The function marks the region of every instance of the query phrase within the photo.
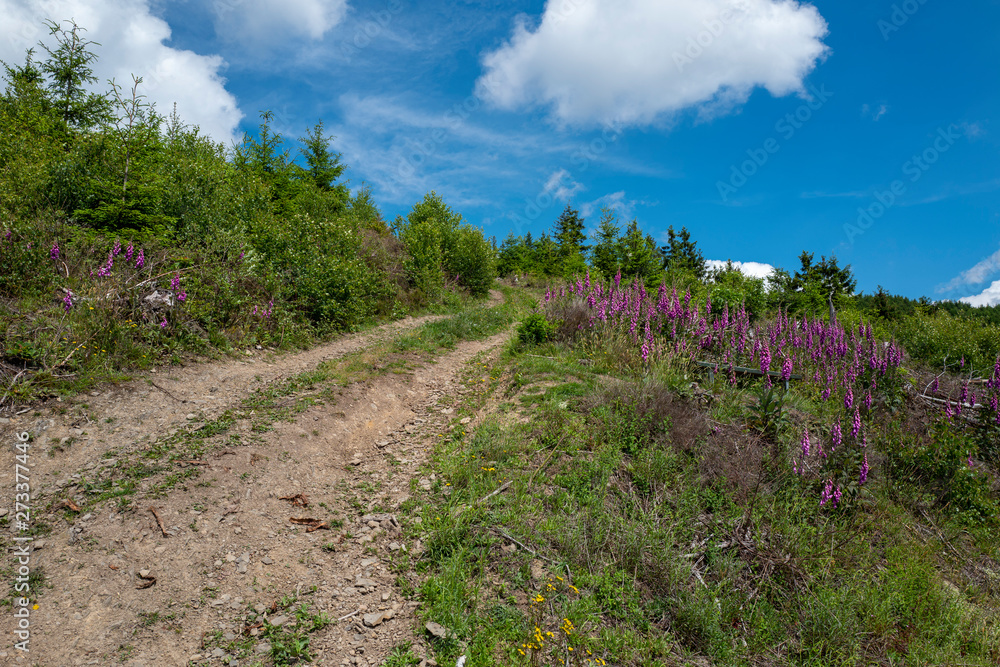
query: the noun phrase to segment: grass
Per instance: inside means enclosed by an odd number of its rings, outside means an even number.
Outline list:
[[[433,465],[438,485],[420,497],[421,524],[412,527],[426,546],[415,566],[422,578],[416,590],[425,617],[454,631],[456,638],[433,645],[442,665],[464,653],[474,665],[676,665],[698,660],[717,665],[997,664],[1000,654],[1000,550],[994,538],[999,519],[960,512],[954,502],[925,495],[929,488],[919,475],[886,475],[889,429],[872,436],[872,480],[843,512],[819,507],[813,482],[792,473],[788,462],[804,420],[821,419],[822,406],[804,385],[780,397],[762,395],[751,380],[714,384],[708,403],[690,388],[697,372],[671,362],[642,374],[594,342],[513,344],[497,361],[469,367],[465,411],[495,405],[473,433],[456,428],[436,444]],[[886,415],[885,427],[905,417],[898,412]]]

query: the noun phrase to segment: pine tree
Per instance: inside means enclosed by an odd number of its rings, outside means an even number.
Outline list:
[[[569,276],[584,271],[586,267],[584,258],[587,247],[584,243],[586,236],[584,232],[584,220],[577,211],[568,204],[555,223],[553,235],[558,244],[559,272],[564,276]]]
[[[696,242],[691,241],[689,232],[684,226],[678,234],[671,225],[668,229],[668,243],[660,248],[663,259],[662,267],[671,274],[689,273],[699,280],[705,277],[706,265],[703,255],[697,248]]]
[[[621,269],[622,245],[620,237],[620,229],[617,215],[614,210],[608,207],[604,207],[601,212],[602,216],[595,237],[596,243],[591,250],[592,264],[605,278],[611,278]]]

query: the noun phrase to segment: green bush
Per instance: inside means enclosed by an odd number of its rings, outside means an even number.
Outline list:
[[[974,371],[986,377],[990,376],[996,359],[1000,354],[1000,326],[955,316],[942,312],[933,316],[923,314],[907,317],[895,327],[894,331],[898,339],[912,358],[928,363],[932,367],[941,368],[947,363],[950,369],[956,370],[961,359],[965,360],[965,372]]]
[[[517,331],[518,339],[522,344],[529,345],[535,345],[543,343],[551,339],[555,334],[558,327],[557,323],[550,322],[540,313],[532,313],[525,318],[519,326]]]

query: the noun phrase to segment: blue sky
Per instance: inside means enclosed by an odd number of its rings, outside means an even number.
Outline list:
[[[275,128],[292,140],[322,117],[346,163],[352,188],[369,183],[388,218],[403,213],[431,189],[489,235],[546,231],[569,201],[595,226],[601,206],[611,205],[660,240],[669,225],[687,227],[707,257],[796,268],[802,249],[850,263],[864,292],[881,286],[904,295],[1000,304],[1000,85],[999,0],[983,0],[959,5],[933,0],[792,3],[758,0],[561,0],[550,2],[407,2],[403,0],[237,0],[150,2],[146,0],[0,0],[0,59],[17,60],[36,39],[40,17],[75,18],[101,46],[100,76],[126,79],[131,71],[147,77],[147,92],[165,111],[176,101],[181,115],[224,143],[255,127],[261,109],[275,112]]]

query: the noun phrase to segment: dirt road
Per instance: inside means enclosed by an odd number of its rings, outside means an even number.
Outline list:
[[[13,520],[15,433],[32,431],[30,466],[34,537],[30,570],[42,573],[45,588],[30,616],[30,653],[12,648],[16,623],[11,607],[0,608],[0,664],[60,666],[79,665],[270,665],[287,658],[289,665],[306,637],[315,665],[379,665],[397,645],[412,642],[419,656],[425,632],[416,607],[395,584],[405,564],[423,545],[403,538],[403,529],[419,519],[407,511],[411,494],[428,493],[432,481],[424,465],[433,440],[448,429],[464,392],[463,373],[471,359],[497,350],[508,335],[466,343],[409,373],[384,373],[367,382],[353,384],[296,414],[263,424],[245,404],[254,391],[366,347],[386,344],[395,336],[430,320],[409,319],[343,338],[302,353],[279,356],[258,350],[246,358],[157,370],[132,382],[48,405],[0,425],[6,469],[0,499],[9,511],[5,533],[7,579],[14,580],[14,537],[19,536]],[[135,489],[127,488],[128,475],[174,434],[214,428],[223,416],[237,415],[199,459],[170,461],[175,470],[137,477]],[[321,529],[290,522],[293,517],[325,523]],[[99,481],[111,477],[126,481],[108,491]],[[334,622],[321,628],[320,612]],[[95,503],[99,491],[110,498]]]

